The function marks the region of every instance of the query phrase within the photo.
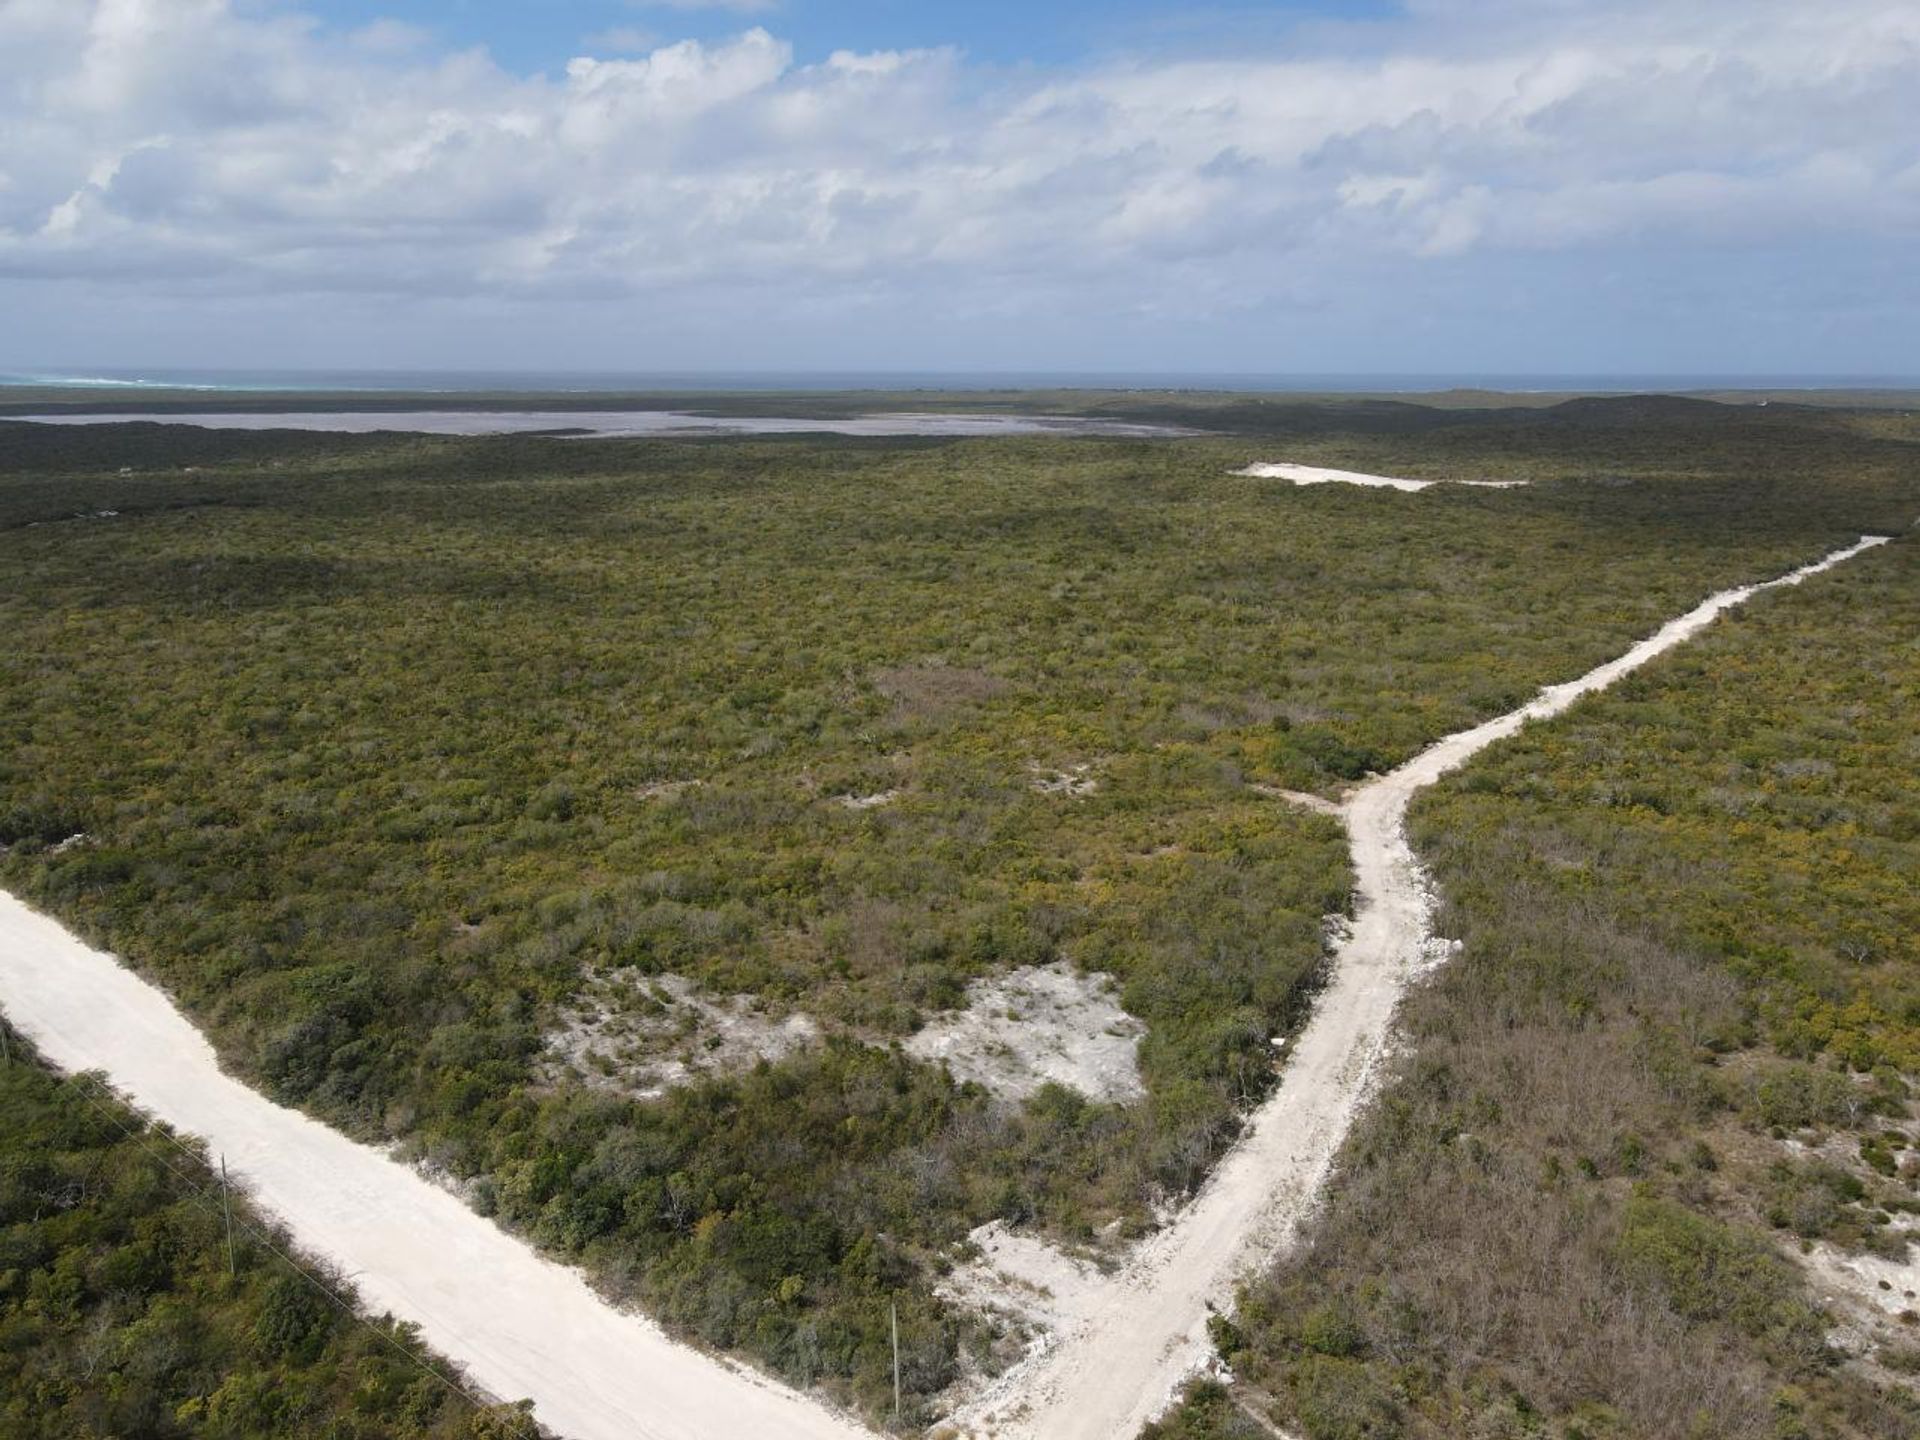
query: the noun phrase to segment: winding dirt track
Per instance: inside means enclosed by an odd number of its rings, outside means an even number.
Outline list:
[[[1622,655],[1572,682],[1547,688],[1524,707],[1442,740],[1401,767],[1360,787],[1344,806],[1356,875],[1357,919],[1335,956],[1331,978],[1293,1052],[1281,1084],[1254,1115],[1243,1138],[1176,1222],[1144,1242],[1085,1320],[1040,1356],[1006,1377],[953,1422],[962,1434],[1040,1440],[1126,1440],[1165,1409],[1175,1389],[1211,1357],[1206,1325],[1209,1308],[1230,1309],[1236,1284],[1274,1261],[1298,1235],[1386,1055],[1393,1011],[1409,985],[1435,959],[1428,886],[1404,835],[1404,818],[1411,796],[1529,721],[1555,715],[1696,634],[1724,611],[1765,590],[1795,584],[1887,541],[1867,538],[1777,580],[1718,593]]]
[[[846,1440],[871,1433],[802,1396],[670,1341],[655,1326],[606,1305],[577,1272],[549,1262],[404,1166],[254,1092],[220,1072],[212,1048],[157,988],[0,891],[0,1005],[50,1062],[69,1071],[100,1069],[121,1092],[179,1129],[205,1137],[304,1247],[346,1271],[371,1307],[419,1324],[424,1338],[496,1395],[533,1397],[540,1420],[570,1440]],[[1719,594],[1584,678],[1545,690],[1526,707],[1449,738],[1356,792],[1344,809],[1357,873],[1358,918],[1279,1087],[1190,1208],[1138,1250],[1081,1324],[951,1422],[963,1433],[1054,1440],[1125,1440],[1163,1408],[1179,1383],[1207,1361],[1207,1309],[1230,1305],[1235,1283],[1280,1254],[1298,1232],[1381,1065],[1397,1000],[1430,960],[1430,900],[1401,824],[1411,795],[1531,719],[1550,716],[1673,647],[1758,591],[1796,583],[1883,542],[1871,537],[1778,580]]]

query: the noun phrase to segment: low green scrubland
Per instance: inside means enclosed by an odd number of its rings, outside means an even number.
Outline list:
[[[0,1068],[0,1431],[14,1440],[123,1436],[154,1440],[259,1440],[533,1440],[540,1432],[521,1409],[480,1406],[455,1387],[453,1367],[426,1351],[404,1328],[348,1312],[333,1296],[351,1297],[350,1285],[293,1252],[290,1243],[240,1197],[233,1200],[232,1270],[219,1179],[198,1151],[120,1104],[91,1077],[57,1078],[14,1036]]]
[[[1866,1328],[1803,1281],[1790,1258],[1813,1241],[1901,1258],[1920,1203],[1920,741],[1920,549],[1910,538],[1729,614],[1702,636],[1565,715],[1497,747],[1415,803],[1413,837],[1446,898],[1438,928],[1465,948],[1403,1011],[1408,1040],[1399,1073],[1353,1137],[1325,1214],[1300,1252],[1247,1292],[1235,1323],[1215,1326],[1236,1383],[1206,1388],[1158,1432],[1169,1437],[1256,1435],[1265,1416],[1316,1440],[1506,1436],[1891,1440],[1920,1434],[1910,1377],[1920,1365],[1920,1314]]]
[[[1262,796],[1249,781],[1329,791],[1609,656],[1715,587],[1778,573],[1902,514],[1913,439],[1895,418],[1678,406],[1503,413],[1166,402],[1150,413],[1254,436],[1140,444],[1102,440],[554,442],[0,428],[0,625],[0,879],[166,984],[249,1079],[361,1136],[394,1141],[471,1183],[475,1202],[692,1335],[879,1412],[890,1404],[889,1304],[899,1304],[911,1424],[992,1337],[931,1297],[940,1255],[983,1220],[1007,1217],[1084,1245],[1139,1232],[1155,1203],[1193,1188],[1270,1080],[1267,1039],[1300,1017],[1322,962],[1321,918],[1346,906],[1345,846],[1335,825]],[[1146,1021],[1141,1105],[1099,1105],[1057,1086],[1016,1107],[907,1056],[896,1043],[966,998],[968,982],[1058,957],[1117,976],[1126,1008]],[[673,975],[820,1019],[829,1038],[806,1053],[641,1101],[554,1069],[545,1039],[595,974]],[[1263,457],[1545,482],[1528,492],[1299,490],[1226,472]],[[1085,765],[1092,794],[1042,793],[1035,778]],[[892,804],[855,812],[840,800],[892,791]]]

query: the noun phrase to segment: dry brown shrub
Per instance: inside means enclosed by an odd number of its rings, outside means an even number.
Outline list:
[[[918,723],[940,724],[1007,692],[1011,687],[1007,681],[982,669],[936,663],[923,663],[891,667],[877,672],[872,679],[876,690],[894,704],[888,719],[894,726]]]

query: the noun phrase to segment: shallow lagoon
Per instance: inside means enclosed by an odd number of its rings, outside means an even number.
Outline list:
[[[293,430],[361,434],[385,431],[455,436],[552,433],[578,438],[622,438],[664,435],[823,433],[856,436],[982,436],[1046,434],[1157,437],[1196,433],[1185,429],[1075,416],[891,413],[835,418],[738,416],[712,417],[669,411],[454,411],[360,412],[140,413],[33,415],[13,417],[38,424],[87,425],[142,422],[237,430]]]

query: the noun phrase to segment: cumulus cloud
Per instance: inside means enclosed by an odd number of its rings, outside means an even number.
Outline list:
[[[1697,0],[1685,7],[1628,0],[1416,0],[1403,20],[1367,28],[1345,48],[1227,60],[1115,61],[1069,70],[978,68],[956,51],[842,52],[812,64],[760,25],[726,41],[653,44],[627,33],[551,75],[511,74],[483,52],[438,53],[401,25],[333,37],[293,5],[210,0],[0,0],[0,279],[120,281],[228,292],[642,298],[706,287],[781,286],[793,303],[913,292],[927,305],[1148,306],[1171,285],[1189,308],[1312,304],[1317,285],[1376,266],[1406,274],[1471,257],[1603,254],[1622,245],[1764,250],[1824,232],[1887,245],[1920,239],[1920,10],[1907,0]]]

